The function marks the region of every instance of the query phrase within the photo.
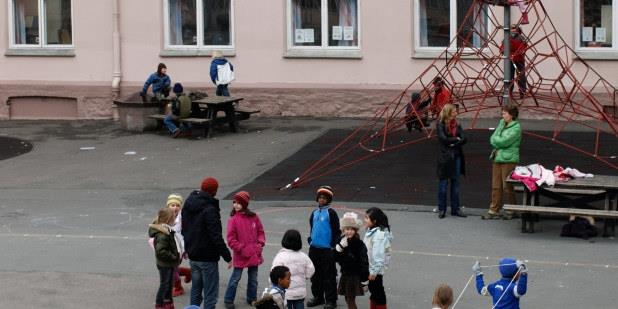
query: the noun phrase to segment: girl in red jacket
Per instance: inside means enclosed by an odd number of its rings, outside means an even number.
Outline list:
[[[225,308],[234,308],[234,299],[236,294],[236,290],[244,268],[248,268],[248,279],[246,301],[250,306],[257,298],[257,276],[258,266],[263,263],[262,250],[265,244],[265,233],[261,222],[258,215],[248,209],[250,198],[249,192],[244,191],[237,192],[233,199],[233,207],[230,218],[227,225],[227,238],[228,246],[232,249],[233,253],[232,263],[234,268],[227,287],[224,298]]]

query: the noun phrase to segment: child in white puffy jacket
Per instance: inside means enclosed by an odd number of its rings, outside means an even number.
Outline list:
[[[278,252],[273,261],[272,268],[279,266],[285,266],[290,269],[291,277],[291,283],[286,291],[285,296],[287,303],[287,309],[293,309],[304,308],[304,300],[306,296],[306,281],[312,277],[315,271],[314,265],[308,256],[304,253],[300,251],[302,248],[302,241],[299,231],[292,229],[285,232],[281,242],[283,248]]]

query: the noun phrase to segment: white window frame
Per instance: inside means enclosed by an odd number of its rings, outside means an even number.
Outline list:
[[[585,59],[615,60],[618,60],[618,39],[615,38],[618,33],[618,1],[614,0],[612,2],[612,47],[581,47],[581,18],[580,14],[581,12],[580,8],[581,0],[576,0],[574,6],[574,42],[575,50],[579,56]]]
[[[47,17],[45,13],[45,4],[46,0],[38,0],[39,21],[38,19],[39,27],[39,44],[16,44],[15,41],[14,12],[14,0],[8,0],[9,46],[10,49],[35,50],[45,49],[52,50],[59,50],[74,49],[74,27],[75,23],[74,14],[74,5],[73,0],[71,0],[71,44],[45,44],[47,37],[46,21]]]
[[[420,0],[414,0],[413,14],[414,18],[414,51],[413,58],[433,58],[440,55],[447,47],[449,52],[455,52],[457,49],[457,42],[453,40],[455,37],[458,29],[457,20],[457,0],[450,0],[449,21],[449,32],[450,30],[449,46],[432,47],[430,46],[421,46],[420,39],[421,38],[420,31]],[[493,32],[494,28],[492,24],[488,22],[487,29],[488,34]],[[482,49],[482,51],[486,51],[490,48],[488,47]],[[467,51],[473,49],[469,48],[463,48]]]
[[[329,39],[328,22],[328,0],[321,0],[321,38],[322,46],[295,46],[293,43],[294,35],[292,32],[292,0],[286,0],[286,35],[287,49],[283,56],[291,58],[362,58],[361,50],[362,42],[362,29],[361,10],[362,0],[357,0],[357,31],[358,35],[357,42],[357,46],[328,46]]]
[[[216,50],[222,52],[224,56],[235,56],[235,13],[234,15],[235,0],[230,0],[230,45],[204,45],[203,38],[204,34],[203,19],[203,0],[196,0],[196,9],[197,45],[173,45],[169,44],[170,37],[169,28],[169,0],[163,0],[163,12],[164,16],[163,20],[164,46],[164,51],[160,54],[163,56],[211,56],[212,51]]]

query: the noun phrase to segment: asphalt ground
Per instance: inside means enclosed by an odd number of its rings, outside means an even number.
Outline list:
[[[363,121],[352,119],[315,119],[257,118],[244,122],[239,134],[222,133],[209,140],[173,139],[158,133],[134,134],[122,131],[115,122],[107,121],[0,121],[0,135],[26,140],[34,145],[33,151],[0,162],[0,289],[0,308],[152,308],[158,281],[152,250],[147,245],[146,227],[171,191],[186,195],[208,175],[220,179],[219,196],[226,196],[252,181],[330,130],[354,128]],[[463,290],[471,275],[471,265],[477,260],[488,266],[495,265],[501,256],[513,256],[527,260],[530,271],[528,293],[522,300],[522,308],[613,308],[618,299],[614,289],[618,271],[616,239],[612,238],[595,238],[593,242],[559,237],[561,220],[543,220],[539,233],[520,234],[518,221],[484,221],[479,218],[482,209],[469,209],[470,216],[464,219],[448,217],[439,221],[429,206],[395,204],[387,200],[380,203],[338,200],[336,195],[334,204],[340,215],[349,210],[362,212],[368,207],[377,206],[387,209],[395,237],[391,268],[385,278],[390,308],[429,308],[433,289],[442,282],[450,283],[457,295]],[[261,216],[267,231],[267,245],[264,252],[265,262],[259,273],[259,290],[267,286],[267,268],[278,250],[281,236],[288,228],[297,228],[305,237],[314,196],[309,190],[304,200],[293,201],[271,200],[253,201],[250,206]],[[463,294],[457,308],[491,308],[490,299],[476,294],[471,284]],[[220,263],[220,293],[221,297],[230,272]],[[237,307],[243,309],[245,281],[244,277],[237,294]],[[498,279],[497,269],[489,267],[485,272],[488,280]],[[227,218],[230,200],[222,200],[222,217]],[[188,303],[187,295],[176,298],[177,308]],[[358,298],[359,308],[368,308],[367,296]],[[346,306],[340,297],[339,307]]]

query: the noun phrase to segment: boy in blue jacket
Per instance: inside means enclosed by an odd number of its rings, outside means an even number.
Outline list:
[[[472,269],[476,276],[476,284],[477,292],[482,295],[490,295],[495,309],[519,309],[519,299],[526,293],[527,287],[527,270],[525,264],[520,260],[516,260],[512,258],[502,258],[499,263],[499,268],[502,278],[488,285],[484,285],[483,275],[480,264],[477,260]]]
[[[216,93],[217,96],[225,96],[229,97],[230,95],[228,88],[228,86],[234,79],[234,68],[232,64],[226,59],[225,59],[220,51],[214,51],[212,55],[213,59],[210,66],[210,76],[213,83],[217,86]]]
[[[335,210],[330,207],[333,196],[333,189],[329,186],[321,186],[317,191],[316,201],[318,202],[318,208],[313,211],[309,220],[310,225],[309,250],[309,256],[315,267],[315,272],[311,279],[311,290],[314,297],[307,302],[307,307],[313,307],[324,304],[324,309],[332,309],[336,308],[337,297],[336,276],[337,272],[335,258],[333,249],[339,240],[340,232],[340,227],[339,218]]]
[[[147,93],[148,88],[152,85],[152,89],[153,95],[155,100],[160,100],[168,96],[171,89],[171,81],[169,77],[166,73],[167,69],[166,65],[160,62],[157,68],[157,72],[151,74],[148,78],[144,84],[142,91],[140,92],[140,96],[145,97]]]

